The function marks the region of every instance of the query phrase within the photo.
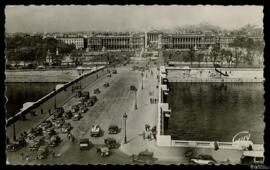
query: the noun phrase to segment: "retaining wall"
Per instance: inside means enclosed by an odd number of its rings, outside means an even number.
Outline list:
[[[14,116],[8,119],[6,123],[6,127],[10,125],[21,118],[23,116],[21,115],[26,115],[30,113],[31,111],[35,111],[37,113],[41,113],[42,109],[44,114],[48,113],[50,109],[52,113],[54,111],[55,101],[56,99],[57,107],[61,106],[65,103],[72,97],[76,94],[72,92],[72,87],[75,86],[80,86],[81,84],[82,89],[89,85],[89,83],[96,81],[99,78],[107,74],[104,66],[101,66],[96,69],[84,74],[72,81],[53,91],[39,100],[33,103],[33,105],[23,110],[22,110]],[[91,96],[91,91],[90,94]]]

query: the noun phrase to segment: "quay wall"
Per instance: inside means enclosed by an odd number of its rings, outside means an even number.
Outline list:
[[[231,69],[225,68],[217,68],[223,73],[227,73],[228,75],[229,76],[224,76],[217,72],[216,72],[214,68],[191,68],[190,70],[186,69],[183,69],[175,67],[169,67],[165,70],[167,70],[167,77],[170,83],[171,82],[228,82],[226,83],[235,82],[240,82],[238,83],[245,82],[263,82],[264,80],[263,69],[252,69],[242,68],[244,69],[238,68]]]
[[[106,71],[104,66],[102,66],[87,73],[85,73],[73,80],[68,83],[65,84],[61,87],[60,88],[53,91],[47,95],[37,101],[33,103],[33,105],[20,111],[12,117],[7,120],[6,125],[8,126],[20,119],[23,115],[28,115],[32,110],[36,113],[40,114],[43,109],[43,114],[48,114],[49,110],[52,112],[54,111],[55,102],[56,100],[57,108],[61,106],[65,103],[72,97],[76,94],[72,91],[72,87],[81,85],[82,89],[82,90],[90,84],[97,80],[98,79],[106,75]],[[90,91],[90,95],[92,94]]]
[[[78,72],[75,67],[74,69],[52,70],[6,70],[5,72],[6,78],[5,82],[18,82],[22,83],[35,82],[57,82],[64,83],[69,82],[73,80],[78,77]],[[42,76],[42,80],[41,78]]]
[[[157,146],[176,147],[181,147],[204,148],[212,148],[227,149],[242,150],[246,149],[251,144],[254,150],[263,151],[264,149],[263,144],[255,144],[251,141],[226,142],[218,141],[202,141],[182,140],[172,140],[170,135],[164,135],[164,114],[161,109],[163,101],[162,100],[163,91],[162,90],[161,85],[164,85],[162,79],[167,78],[171,82],[194,82],[199,79],[190,78],[183,80],[181,72],[185,72],[186,73],[190,71],[180,69],[173,67],[168,68],[161,66],[159,76],[159,89],[158,110],[157,114],[158,119],[157,126]],[[249,80],[254,79],[254,76],[261,81],[255,81],[260,82],[264,81],[263,74],[263,70],[257,69],[240,70],[240,74],[238,69],[236,70],[232,70],[235,74],[233,75],[241,75],[246,71],[249,73],[245,73],[246,82],[252,82]],[[209,80],[204,82],[222,82],[218,79],[207,79]],[[230,82],[235,82],[236,77],[235,79],[230,80]],[[201,69],[193,69],[198,72]],[[208,73],[209,69],[203,70]],[[210,69],[211,71],[215,71],[214,69]]]

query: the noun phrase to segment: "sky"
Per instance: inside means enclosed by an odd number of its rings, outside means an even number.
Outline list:
[[[178,26],[189,25],[194,25],[206,22],[210,24],[219,26],[225,29],[237,29],[247,24],[253,24],[263,28],[263,6],[204,6],[200,5],[196,6],[185,6],[181,5],[161,6],[157,5],[151,6],[137,5],[113,6],[108,5],[84,6],[62,6],[58,5],[54,6],[31,6],[6,6],[5,11],[6,20],[5,24],[6,32],[61,32],[84,31],[119,31],[134,30],[145,31],[153,29],[171,29]]]

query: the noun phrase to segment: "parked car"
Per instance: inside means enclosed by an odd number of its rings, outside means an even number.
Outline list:
[[[35,128],[31,128],[27,135],[27,139],[31,140],[35,138],[37,136],[42,135],[42,128],[41,127],[37,127]]]
[[[88,108],[84,105],[86,104],[81,103],[79,106],[80,113],[84,113],[87,112]]]
[[[106,146],[110,149],[114,149],[119,147],[119,145],[116,140],[116,139],[109,137],[105,139],[104,138],[104,142]]]
[[[97,137],[101,136],[101,129],[99,125],[93,125],[91,129],[91,136],[93,137]]]
[[[110,151],[108,147],[106,146],[100,146],[102,147],[97,147],[97,153],[101,153],[99,154],[103,157],[109,156],[110,155]]]
[[[107,82],[102,85],[105,87],[109,87],[109,83]]]
[[[54,128],[52,127],[50,128],[49,128],[44,131],[43,131],[45,139],[46,137],[47,139],[56,134],[56,132]]]
[[[97,96],[91,96],[88,101],[88,105],[91,106],[92,106],[96,103],[98,99],[97,100]]]
[[[45,67],[46,66],[41,65],[37,66],[37,69],[40,70],[45,70],[47,68]]]
[[[79,107],[77,103],[76,105],[73,105],[71,109],[71,112],[74,113],[79,111]]]
[[[210,155],[205,155],[201,154],[195,157],[190,159],[190,162],[194,164],[203,165],[214,165],[216,162],[214,158]]]
[[[54,127],[59,128],[61,128],[65,121],[63,118],[60,118],[56,119],[53,123]]]
[[[25,140],[26,139],[20,138],[18,140],[8,144],[7,147],[7,151],[15,152],[16,151],[26,146],[27,144]]]
[[[89,140],[88,138],[82,138],[84,139],[80,139],[79,146],[80,146],[80,150],[87,150],[91,149],[92,145],[93,145]]]
[[[113,74],[117,74],[117,70],[113,70],[112,72]]]
[[[56,108],[55,112],[53,114],[53,118],[58,119],[56,118],[61,118],[64,112],[64,111],[63,107],[58,107],[60,108]]]
[[[49,141],[48,146],[52,147],[56,147],[61,141],[61,139],[58,135],[54,135],[52,136],[51,136]]]
[[[82,93],[82,97],[85,97],[86,100],[89,99],[90,95],[91,94],[87,91],[83,91]]]
[[[119,131],[119,127],[116,125],[110,125],[108,129],[108,133],[111,134],[117,134]]]
[[[76,89],[74,90],[75,94],[76,99],[77,98],[81,97],[82,92],[81,89]]]
[[[61,128],[61,132],[64,133],[68,133],[72,128],[71,124],[68,122],[67,122],[63,124]]]
[[[98,88],[96,89],[94,89],[94,94],[99,94],[100,93],[100,89]]]
[[[32,151],[37,151],[42,144],[43,143],[43,139],[45,138],[41,137],[37,137],[39,138],[36,138],[30,141],[29,143],[30,145],[29,146],[29,150]]]
[[[71,119],[72,118],[72,114],[71,110],[68,110],[64,112],[63,117],[65,120]]]
[[[109,73],[108,72],[107,77],[111,77],[111,74]]]
[[[257,151],[252,150],[248,151],[243,151],[243,153],[241,157],[241,164],[247,165],[256,164],[264,164],[264,151]]]
[[[154,162],[153,152],[148,152],[150,151],[146,150],[141,152],[137,155],[133,155],[131,156],[131,160],[134,162],[142,163],[151,164]]]
[[[81,119],[81,114],[77,112],[73,114],[73,119],[72,117],[73,121],[77,121]]]
[[[37,155],[37,159],[46,159],[48,157],[49,153],[48,147],[46,146],[41,146],[38,150]]]
[[[51,127],[52,127],[52,122],[48,120],[46,120],[42,122],[39,127],[44,131],[45,130]]]

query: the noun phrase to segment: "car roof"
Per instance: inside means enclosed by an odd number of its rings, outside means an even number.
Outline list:
[[[243,151],[243,155],[245,156],[256,157],[264,157],[264,151]]]

